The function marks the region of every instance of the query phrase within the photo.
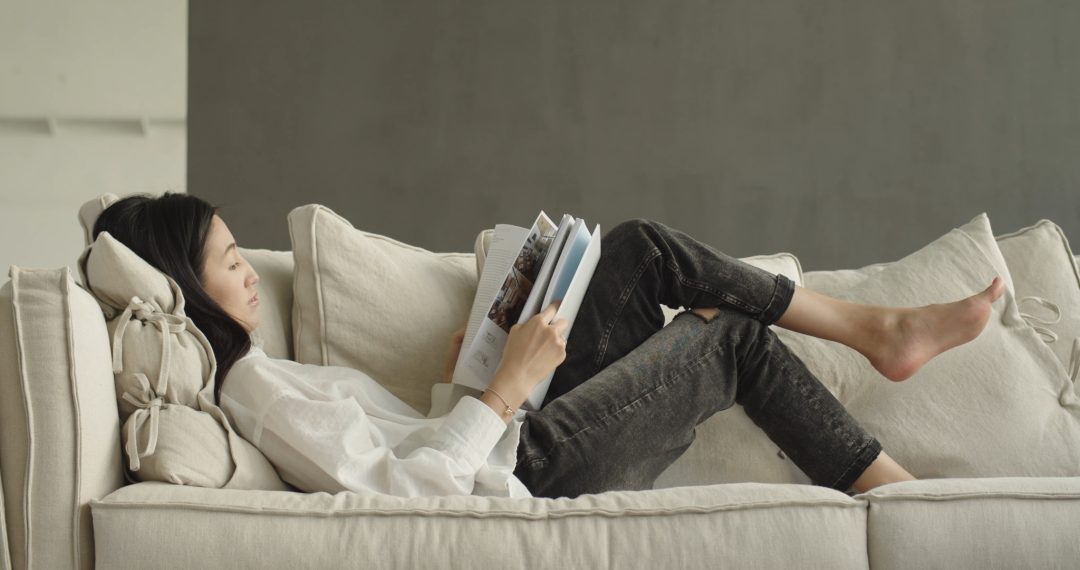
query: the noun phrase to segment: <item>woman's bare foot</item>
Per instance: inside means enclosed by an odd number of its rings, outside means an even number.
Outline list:
[[[910,308],[897,308],[887,311],[875,349],[864,354],[875,368],[888,379],[897,382],[905,380],[915,374],[926,362],[945,351],[973,340],[981,333],[988,321],[991,311],[991,305],[1004,292],[1004,281],[999,277],[995,277],[990,286],[981,292],[955,302]]]

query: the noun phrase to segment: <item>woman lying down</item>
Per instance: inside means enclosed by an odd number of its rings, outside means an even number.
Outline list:
[[[990,318],[991,303],[1003,293],[1003,281],[997,276],[985,290],[954,302],[916,307],[888,307],[850,303],[805,289],[786,277],[749,265],[660,222],[637,218],[620,223],[602,236],[601,256],[568,338],[566,319],[554,319],[557,302],[510,331],[501,363],[488,389],[479,397],[463,396],[445,416],[427,419],[361,371],[345,367],[312,365],[268,357],[250,338],[259,323],[258,274],[244,259],[217,208],[188,193],[158,196],[132,195],[111,204],[95,222],[93,239],[104,230],[177,282],[184,294],[187,314],[209,340],[218,364],[214,397],[239,433],[261,450],[285,481],[306,492],[350,490],[403,496],[468,495],[569,497],[612,490],[646,490],[693,443],[696,425],[737,403],[814,483],[851,494],[892,482],[913,480],[769,328],[771,324],[844,344],[864,355],[887,381],[903,382],[934,356],[977,338]],[[540,410],[518,409],[532,389],[555,371]],[[453,370],[461,344],[461,330],[452,339],[446,370]],[[665,327],[661,305],[689,307]]]

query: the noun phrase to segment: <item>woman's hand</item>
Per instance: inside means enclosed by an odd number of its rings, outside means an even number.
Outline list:
[[[465,333],[465,327],[454,332],[451,337],[448,358],[444,373],[443,383],[447,383],[451,382],[453,373],[461,350]]]
[[[500,376],[500,370],[513,379],[516,388],[523,394],[527,395],[559,365],[566,359],[566,342],[564,334],[569,325],[568,321],[564,318],[553,320],[562,300],[558,300],[526,321],[512,326],[496,376]]]

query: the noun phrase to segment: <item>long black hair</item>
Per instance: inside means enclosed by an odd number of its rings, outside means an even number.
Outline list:
[[[144,260],[176,281],[184,296],[186,314],[206,337],[214,353],[217,363],[215,378],[214,401],[218,405],[221,387],[226,375],[235,362],[251,349],[251,338],[246,329],[224,310],[206,292],[203,285],[204,251],[213,216],[218,213],[218,207],[190,194],[166,192],[158,197],[147,194],[135,194],[119,199],[104,210],[93,225],[92,238],[96,240],[100,232],[107,231]]]

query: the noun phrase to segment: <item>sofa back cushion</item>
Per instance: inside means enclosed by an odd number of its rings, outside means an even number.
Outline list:
[[[1010,288],[1014,293],[1020,314],[1050,347],[1075,381],[1080,371],[1080,266],[1062,229],[1049,219],[1042,219],[1034,224],[1015,231],[999,235],[994,238],[1011,276]],[[806,287],[838,298],[845,298],[846,292],[870,276],[890,266],[893,262],[882,262],[855,269],[823,270],[806,272]]]
[[[1043,339],[1076,380],[1077,355],[1074,355],[1074,347],[1080,334],[1080,272],[1068,241],[1062,229],[1049,219],[1043,219],[1030,226],[998,236],[995,239],[1014,278],[1016,296],[1021,314]]]
[[[295,264],[293,318],[295,361],[306,364],[345,366],[363,371],[421,414],[427,414],[431,405],[431,388],[441,377],[452,332],[465,325],[478,282],[474,253],[437,253],[359,229],[324,205],[312,204],[294,209],[287,215]]]
[[[887,452],[917,478],[1012,476],[1080,476],[1080,401],[1062,363],[1021,316],[1012,285],[1007,285],[1004,294],[994,303],[988,323],[977,339],[939,354],[905,382],[893,383],[879,374],[862,355],[843,345],[782,329],[778,334],[867,430],[879,438]],[[871,274],[840,296],[853,302],[892,306],[916,306],[953,301],[985,289],[996,275],[1011,283],[1013,278],[992,233],[985,212],[910,255]]]
[[[12,568],[93,568],[94,556],[89,500],[101,498],[124,485],[120,448],[120,428],[113,386],[108,334],[103,314],[92,296],[75,283],[69,269],[27,269],[11,265],[8,282],[0,289],[0,465]]]

